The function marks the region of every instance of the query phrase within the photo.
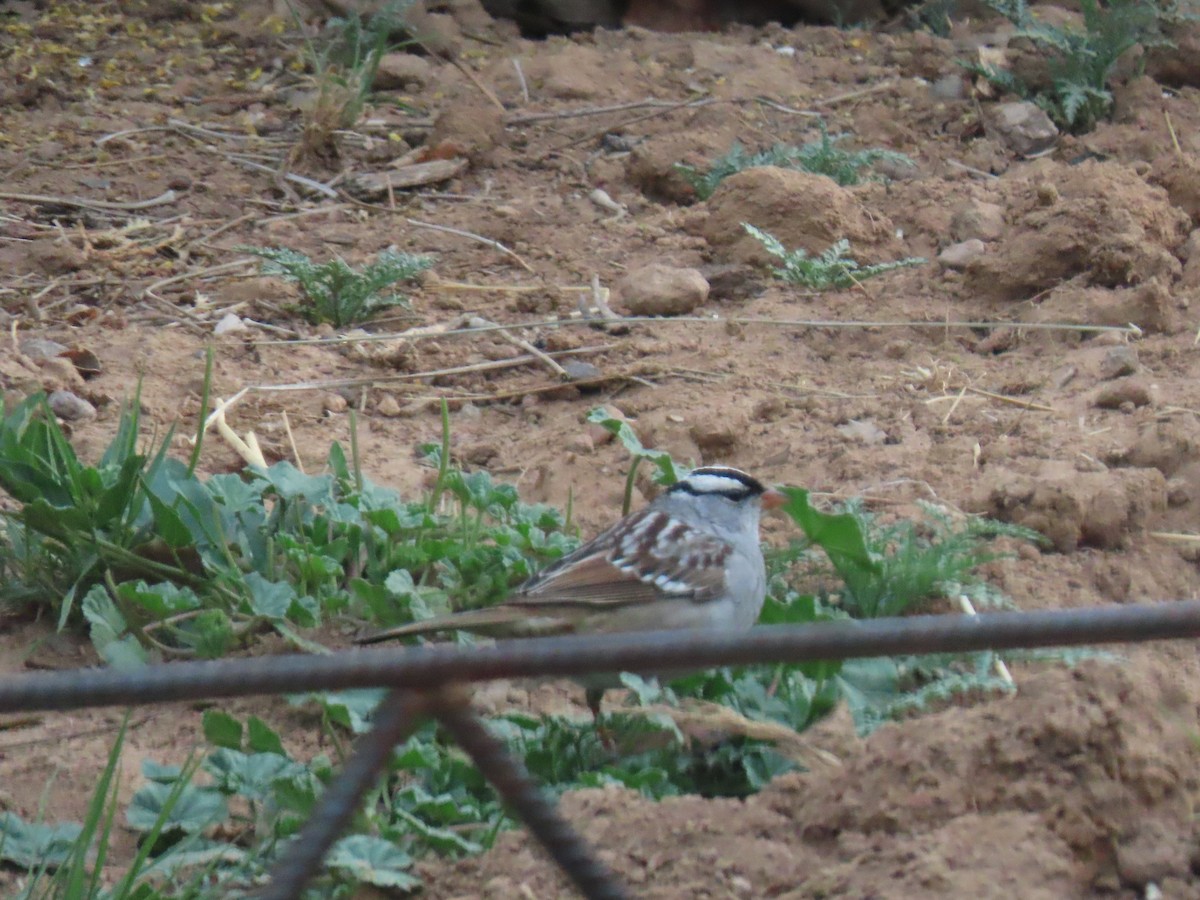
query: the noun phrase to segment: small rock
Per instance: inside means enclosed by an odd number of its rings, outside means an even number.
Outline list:
[[[480,443],[464,448],[461,452],[462,459],[471,465],[486,466],[499,455],[499,449],[496,445],[488,443]]]
[[[684,315],[692,312],[707,300],[709,292],[709,283],[697,269],[679,268],[658,264],[652,264],[629,272],[617,285],[624,306],[631,315],[659,316]]]
[[[744,425],[726,418],[693,425],[689,430],[689,435],[703,454],[706,460],[728,453],[736,447],[744,430]]]
[[[22,353],[35,360],[59,356],[67,350],[66,346],[52,340],[39,338],[30,338],[20,342],[19,348]]]
[[[214,328],[214,334],[218,336],[228,333],[248,330],[246,325],[242,318],[234,313],[227,313],[217,324]]]
[[[325,394],[322,398],[322,407],[326,412],[335,413],[343,412],[348,408],[348,403],[346,399],[340,395],[331,393],[332,394]]]
[[[986,118],[986,129],[989,137],[999,140],[1019,156],[1028,158],[1042,153],[1054,147],[1060,133],[1045,111],[1032,102],[1018,101],[997,104]]]
[[[965,241],[972,238],[984,241],[998,240],[1003,234],[1005,229],[1004,209],[998,204],[979,201],[971,201],[957,208],[952,217],[949,228],[951,237],[957,241]]]
[[[570,360],[562,363],[563,368],[566,372],[568,378],[572,381],[577,381],[588,380],[600,377],[603,374],[600,368],[590,363],[577,360]]]
[[[1099,391],[1093,401],[1094,406],[1105,409],[1121,409],[1124,404],[1130,404],[1134,407],[1146,406],[1151,404],[1151,395],[1148,385],[1140,379],[1135,377],[1122,378],[1103,388]]]
[[[982,256],[986,251],[986,245],[976,237],[947,247],[937,256],[937,261],[946,268],[957,271],[964,271],[970,263]]]
[[[56,416],[66,421],[74,421],[93,418],[97,415],[96,408],[89,402],[70,391],[59,390],[51,393],[47,399],[49,406]]]
[[[965,88],[964,79],[957,73],[940,77],[930,85],[930,92],[932,97],[937,100],[961,100],[965,95]]]
[[[836,430],[844,437],[868,445],[876,445],[885,443],[888,434],[871,421],[852,419],[843,424],[836,426]]]
[[[1106,353],[1100,365],[1100,376],[1104,381],[1135,374],[1139,368],[1137,349],[1129,345],[1121,345],[1110,348]]]
[[[595,446],[589,433],[583,432],[572,437],[567,444],[567,449],[572,452],[578,453],[584,455],[590,454],[594,452]]]
[[[1188,478],[1174,477],[1168,480],[1166,485],[1168,506],[1176,508],[1186,505],[1191,501],[1192,493],[1192,486]]]
[[[395,397],[390,394],[384,394],[377,402],[375,406],[375,410],[379,415],[390,418],[396,417],[401,414],[401,406]]]
[[[433,76],[433,67],[425,58],[404,52],[386,53],[380,60],[373,86],[375,90],[383,91],[410,88],[420,89],[426,86]]]

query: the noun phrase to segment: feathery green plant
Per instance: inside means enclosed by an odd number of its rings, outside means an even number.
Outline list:
[[[264,259],[263,274],[280,276],[299,284],[308,302],[298,307],[300,313],[312,324],[327,322],[338,328],[359,322],[382,308],[407,305],[406,299],[397,293],[381,293],[393,284],[410,281],[433,264],[429,257],[409,254],[390,249],[382,251],[373,262],[355,270],[338,256],[322,264],[315,263],[305,254],[285,248],[258,248],[242,246],[238,249]]]
[[[898,152],[879,148],[851,151],[841,148],[838,144],[847,138],[846,134],[831,135],[822,120],[818,125],[821,136],[815,141],[798,146],[779,143],[764,151],[748,153],[739,143],[735,143],[727,154],[714,160],[705,171],[680,163],[674,167],[694,188],[699,199],[708,199],[725,178],[749,168],[771,166],[794,169],[829,177],[842,186],[858,184],[861,180],[863,170],[883,160],[909,166],[915,165],[910,158]]]
[[[975,62],[962,63],[971,73],[981,76],[1001,89],[1037,103],[1061,127],[1074,133],[1087,132],[1111,112],[1113,100],[1109,82],[1117,62],[1132,48],[1170,45],[1162,30],[1162,22],[1174,18],[1194,18],[1180,10],[1177,3],[1157,0],[1111,0],[1103,5],[1097,0],[1080,0],[1083,28],[1061,27],[1038,21],[1025,0],[985,0],[985,4],[1017,26],[1016,34],[1029,39],[1049,55],[1052,84],[1048,91],[1036,92],[1011,72]]]
[[[895,261],[862,266],[846,255],[850,248],[849,240],[840,239],[819,256],[811,256],[803,249],[789,250],[773,235],[747,223],[743,223],[743,229],[763,244],[767,252],[783,261],[782,265],[772,269],[775,275],[785,281],[815,290],[849,287],[859,282],[893,270],[920,265],[926,262],[924,258],[911,257]]]

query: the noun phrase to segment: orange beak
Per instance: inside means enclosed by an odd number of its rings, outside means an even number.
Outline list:
[[[761,497],[761,505],[764,510],[771,510],[776,509],[784,505],[788,499],[784,493],[774,488],[770,488],[763,493]]]

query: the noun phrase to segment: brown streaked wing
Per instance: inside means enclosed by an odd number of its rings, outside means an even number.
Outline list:
[[[731,549],[725,542],[694,529],[660,512],[647,509],[617,525],[533,578],[506,601],[505,605],[546,610],[551,607],[609,607],[653,602],[664,599],[706,602],[720,597],[724,590],[724,565]],[[637,568],[629,552],[641,541],[649,552],[649,563]],[[680,547],[687,547],[686,557],[677,552]]]

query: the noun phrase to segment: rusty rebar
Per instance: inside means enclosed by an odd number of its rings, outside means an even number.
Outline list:
[[[262,900],[292,900],[301,896],[303,889],[318,872],[327,853],[343,832],[357,812],[363,796],[376,782],[385,768],[394,748],[411,734],[419,723],[427,706],[425,697],[410,691],[392,690],[375,710],[372,730],[355,741],[352,755],[345,763],[341,773],[326,789],[299,836],[287,846],[282,856],[272,868],[270,883],[255,895]]]
[[[590,900],[625,900],[629,896],[613,874],[593,853],[587,844],[559,813],[553,800],[535,783],[522,763],[508,753],[503,743],[491,734],[465,703],[452,700],[440,703],[435,700],[431,710],[444,728],[471,757],[477,767],[584,897]]]
[[[503,678],[573,676],[606,671],[674,671],[765,662],[795,662],[927,653],[961,652],[1200,637],[1200,601],[1169,602],[1068,610],[992,613],[975,616],[950,615],[835,622],[797,626],[763,626],[738,634],[709,631],[666,631],[529,639],[471,648],[448,645],[344,651],[326,656],[302,655],[174,663],[127,670],[105,669],[29,673],[0,678],[0,712],[66,709],[378,686],[428,690],[452,682]]]

